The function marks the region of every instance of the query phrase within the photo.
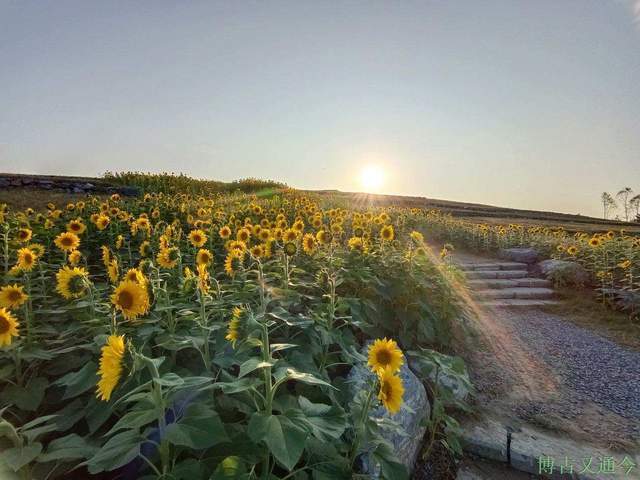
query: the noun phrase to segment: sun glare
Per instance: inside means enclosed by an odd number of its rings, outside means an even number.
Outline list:
[[[361,173],[360,178],[361,185],[365,191],[370,192],[377,192],[381,187],[384,182],[384,171],[378,166],[372,165],[364,167]]]

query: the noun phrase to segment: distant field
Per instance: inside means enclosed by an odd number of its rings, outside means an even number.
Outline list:
[[[640,233],[640,224],[613,221],[579,215],[540,211],[515,209],[488,205],[443,200],[420,197],[342,192],[335,190],[313,191],[319,195],[330,197],[333,202],[346,205],[375,205],[388,206],[392,205],[442,210],[456,217],[479,223],[503,224],[514,223],[530,225],[542,225],[554,227],[562,227],[569,231],[583,231],[590,232],[623,229],[628,232],[635,232]]]
[[[542,225],[554,227],[562,227],[569,231],[583,231],[590,232],[623,229],[628,232],[640,233],[640,224],[613,221],[579,215],[540,211],[515,209],[481,204],[460,202],[411,196],[387,195],[345,192],[334,190],[306,191],[322,196],[328,204],[349,207],[376,205],[383,206],[397,206],[436,209],[449,213],[455,217],[481,223],[500,224],[516,223],[528,225]],[[21,188],[0,188],[0,203],[5,203],[12,208],[22,209],[28,206],[38,209],[43,209],[49,201],[61,205],[87,197],[86,193],[75,194],[57,190],[45,190],[28,187]],[[29,176],[34,178],[51,180],[64,179],[100,184],[105,182],[104,178],[81,177]],[[274,193],[274,188],[269,188],[269,194]],[[121,185],[124,177],[117,179]],[[232,185],[217,182],[225,186]],[[185,176],[187,182],[191,181]]]

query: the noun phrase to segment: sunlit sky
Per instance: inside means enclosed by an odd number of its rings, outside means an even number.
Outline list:
[[[228,180],[251,176],[281,180],[298,188],[360,190],[368,168],[373,168],[378,191],[525,208],[600,215],[599,193],[629,186],[640,192],[640,23],[634,17],[634,0],[546,0],[373,2],[121,1],[0,1],[0,171],[95,175],[112,170],[179,171],[198,177]]]

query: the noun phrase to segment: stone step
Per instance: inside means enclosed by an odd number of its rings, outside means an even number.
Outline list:
[[[493,263],[462,263],[458,265],[461,269],[466,271],[487,270],[527,270],[528,266],[526,263],[514,262],[497,262]]]
[[[532,308],[553,305],[557,305],[561,303],[559,300],[541,299],[495,299],[497,300],[492,300],[480,302],[480,305],[489,308]]]
[[[467,279],[504,279],[523,278],[528,276],[528,272],[525,270],[474,270],[465,272]]]
[[[477,298],[489,300],[492,299],[548,299],[554,297],[554,290],[547,288],[521,287],[516,287],[512,288],[504,288],[494,289],[478,290],[473,293]]]
[[[549,280],[537,278],[516,278],[514,279],[480,279],[468,280],[467,284],[470,288],[478,290],[485,289],[499,289],[521,287],[529,287],[548,288],[552,286],[552,284]]]

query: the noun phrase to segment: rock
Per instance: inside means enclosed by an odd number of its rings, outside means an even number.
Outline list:
[[[549,435],[524,427],[520,430],[512,433],[510,447],[511,466],[516,469],[536,475],[540,474],[540,457],[547,457],[554,460],[554,467],[549,467],[544,478],[553,478],[564,479],[573,477],[582,480],[594,480],[604,478],[619,479],[631,477],[625,475],[621,468],[617,468],[614,472],[603,475],[597,470],[601,458],[612,458],[617,466],[626,455],[635,463],[638,464],[638,458],[622,452],[612,452],[605,449],[597,449],[592,445],[583,445],[569,439]],[[585,467],[583,461],[592,458],[591,473],[580,473]],[[565,458],[567,465],[573,466],[573,476],[567,476],[568,467],[563,467],[564,475],[560,471],[560,466],[565,463]]]
[[[78,186],[73,186],[71,189],[72,192],[75,193],[85,193],[84,189],[82,187]]]
[[[430,415],[430,406],[424,385],[413,373],[405,363],[401,368],[400,373],[405,391],[401,411],[392,416],[381,406],[371,411],[374,418],[389,419],[400,424],[407,435],[401,435],[383,429],[383,437],[391,444],[397,460],[405,465],[408,471],[412,472],[422,444],[423,437],[427,427],[421,426],[422,420]],[[354,395],[361,390],[365,384],[371,382],[375,375],[364,365],[355,365],[351,370],[347,379],[349,385],[350,393]],[[374,478],[379,478],[379,466],[373,464],[368,456],[363,459],[364,465],[364,470]]]
[[[85,183],[80,186],[85,190],[92,190],[96,187],[91,183]]]
[[[538,272],[557,285],[583,286],[589,283],[590,278],[589,274],[582,265],[576,262],[551,259],[547,259],[536,264],[534,271]]]
[[[461,424],[462,430],[461,440],[464,451],[478,456],[484,458],[506,463],[508,460],[508,432],[505,426],[493,420],[487,419],[482,419],[478,420],[467,420]]]
[[[16,178],[15,178],[11,180],[10,181],[10,185],[16,187],[20,187],[22,186],[22,182],[20,179]]]
[[[440,366],[438,369],[436,364],[427,358],[415,357],[409,357],[408,364],[412,371],[422,379],[428,379],[431,385],[435,385],[436,379],[440,390],[440,397],[445,407],[449,408],[454,407],[460,408],[460,404],[466,404],[471,396],[472,386],[464,361],[460,358],[433,352],[433,355],[440,359]]]
[[[531,264],[535,263],[538,259],[539,255],[537,251],[533,248],[511,248],[507,249],[503,249],[499,250],[498,255],[500,258],[516,262]]]
[[[125,186],[117,188],[117,193],[118,193],[125,196],[139,196],[140,194],[140,190],[138,187],[132,186]]]
[[[4,187],[3,188],[10,186],[10,181],[8,179],[0,178],[0,187]]]
[[[606,288],[607,289],[599,289],[601,293],[607,296],[614,303],[615,307],[623,311],[634,312],[640,311],[640,292],[631,291],[627,290]]]

